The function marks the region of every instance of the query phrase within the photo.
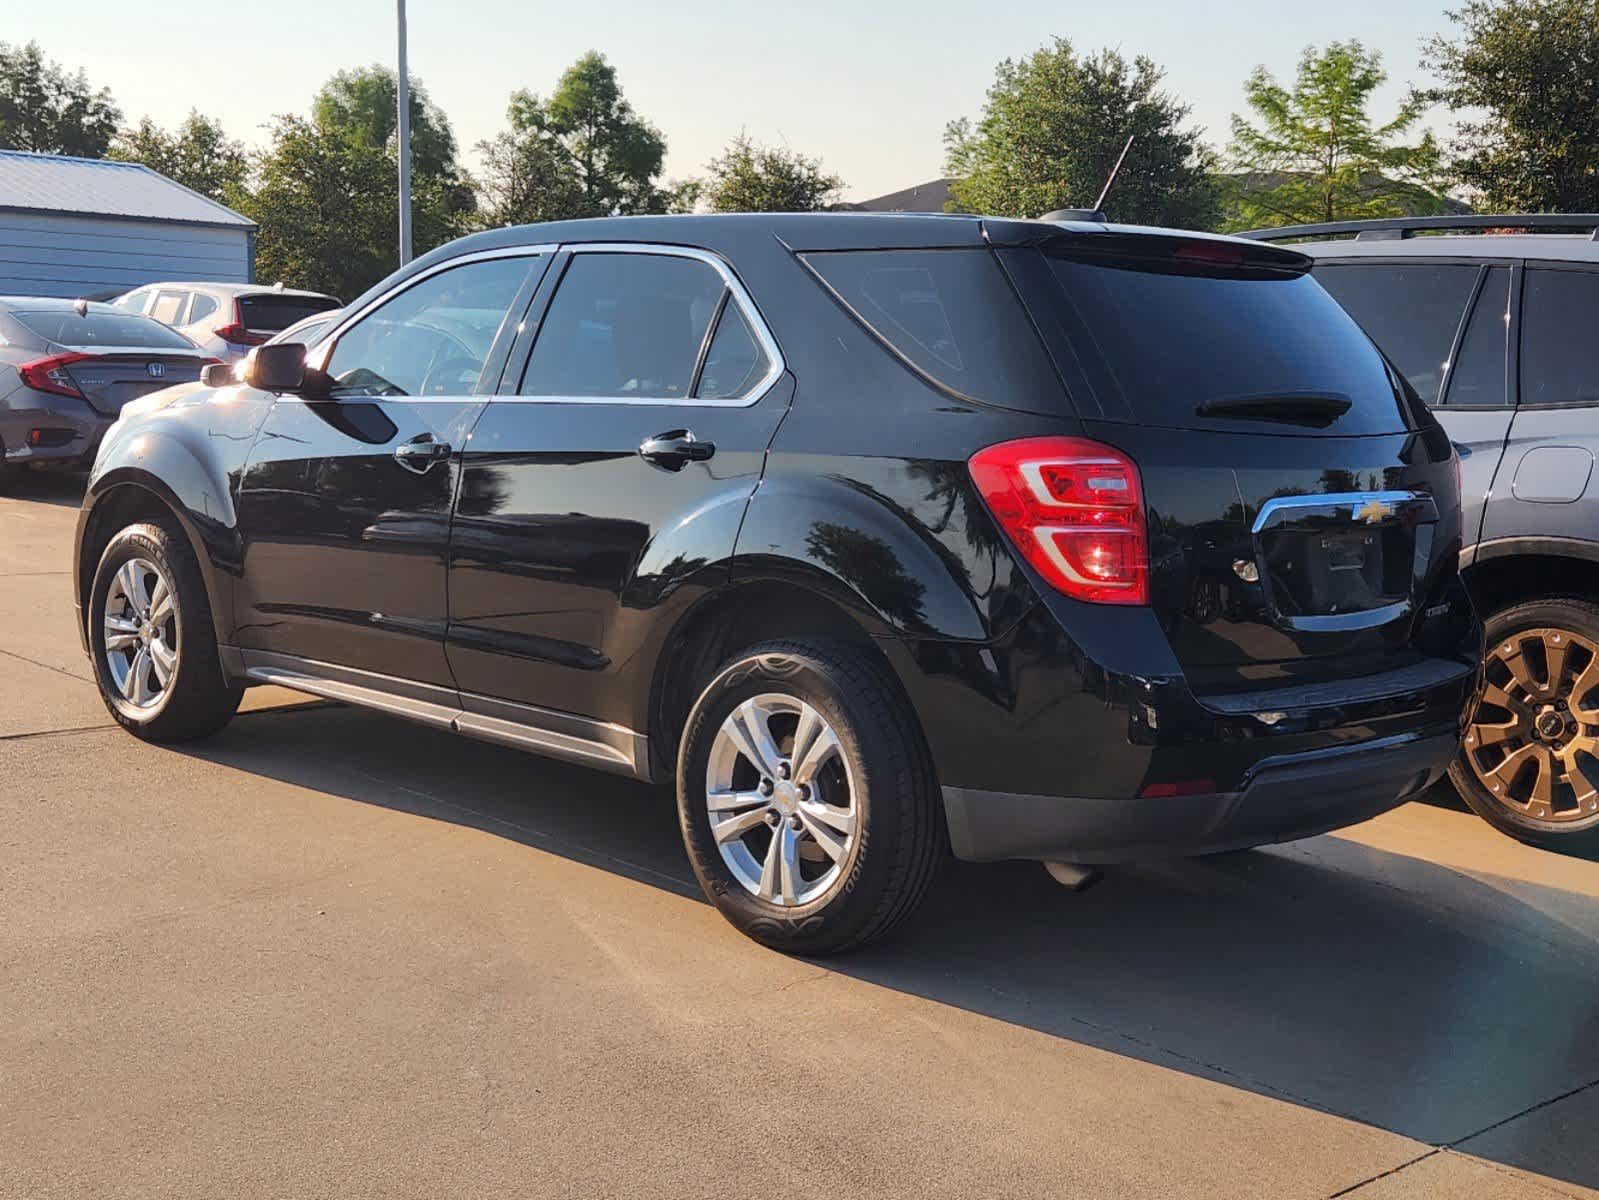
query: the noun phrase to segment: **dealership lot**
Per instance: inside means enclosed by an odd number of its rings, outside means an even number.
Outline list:
[[[947,868],[923,917],[897,942],[825,964],[784,959],[737,936],[697,896],[666,793],[360,712],[263,691],[221,738],[181,752],[145,746],[110,726],[72,629],[68,557],[77,493],[71,479],[20,479],[0,507],[0,1196],[748,1195],[909,1196],[1542,1197],[1599,1193],[1599,864],[1521,848],[1439,798],[1350,831],[1280,849],[1114,872],[1094,890],[1072,896],[1030,864]]]

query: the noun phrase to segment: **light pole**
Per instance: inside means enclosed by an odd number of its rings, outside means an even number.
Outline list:
[[[412,259],[412,234],[409,88],[407,54],[406,0],[397,0],[398,32],[398,131],[399,259],[402,267]]]

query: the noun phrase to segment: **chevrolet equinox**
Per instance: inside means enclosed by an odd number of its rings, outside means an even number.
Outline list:
[[[687,856],[708,897],[734,925],[765,944],[805,954],[845,950],[889,932],[915,910],[942,858],[1043,860],[1059,868],[1208,853],[1307,836],[1374,816],[1435,782],[1456,751],[1481,652],[1480,627],[1459,580],[1459,468],[1449,440],[1415,393],[1288,248],[1081,220],[828,214],[605,219],[486,231],[430,252],[355,300],[310,353],[290,342],[256,349],[236,382],[224,369],[131,405],[103,441],[78,523],[74,567],[81,628],[108,709],[135,736],[168,743],[217,733],[251,684],[274,683],[648,781],[674,782]]]

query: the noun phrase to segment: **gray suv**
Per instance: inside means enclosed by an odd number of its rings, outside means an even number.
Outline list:
[[[1476,711],[1450,776],[1468,805],[1503,832],[1546,848],[1590,851],[1599,846],[1599,604],[1599,484],[1593,469],[1599,426],[1599,215],[1417,217],[1284,228],[1245,236],[1287,242],[1318,260],[1313,274],[1378,343],[1427,402],[1458,448],[1464,511],[1463,577],[1487,625],[1488,648]]]

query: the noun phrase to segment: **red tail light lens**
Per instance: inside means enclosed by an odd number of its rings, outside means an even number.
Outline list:
[[[1141,605],[1149,603],[1148,541],[1139,472],[1131,459],[1112,447],[1085,439],[1049,437],[1017,440],[988,447],[969,459],[969,470],[992,515],[1024,558],[1057,590],[1075,599],[1096,603]]]
[[[80,399],[84,398],[82,391],[72,379],[66,368],[72,364],[92,359],[93,355],[81,353],[67,353],[34,360],[21,364],[18,371],[24,385],[36,390]]]
[[[215,334],[231,344],[253,346],[263,344],[267,341],[266,337],[250,332],[244,324],[241,307],[236,299],[233,305],[233,322],[214,329]]]

